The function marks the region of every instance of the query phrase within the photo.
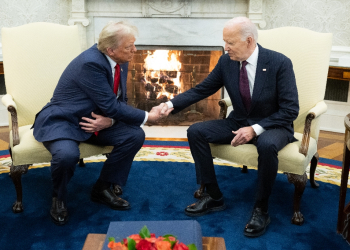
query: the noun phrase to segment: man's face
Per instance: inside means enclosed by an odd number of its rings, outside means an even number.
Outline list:
[[[223,39],[225,43],[225,51],[227,51],[229,55],[231,60],[238,61],[243,61],[247,59],[248,59],[252,52],[250,49],[250,43],[251,38],[249,37],[244,41],[241,40],[241,36],[240,32],[239,27],[238,25],[234,25],[232,26],[228,26],[224,28],[223,33]]]
[[[113,49],[109,48],[107,49],[107,53],[110,58],[116,62],[120,64],[127,63],[125,62],[130,62],[132,59],[134,54],[137,50],[134,43],[136,39],[135,38],[134,36],[130,35],[125,37],[124,37],[119,46]]]

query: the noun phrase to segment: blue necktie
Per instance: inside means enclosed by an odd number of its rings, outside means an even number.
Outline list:
[[[243,61],[242,64],[242,66],[240,72],[240,76],[239,87],[242,100],[244,105],[246,109],[246,111],[249,111],[251,104],[251,98],[250,93],[249,82],[247,73],[246,66],[248,63],[247,61]]]

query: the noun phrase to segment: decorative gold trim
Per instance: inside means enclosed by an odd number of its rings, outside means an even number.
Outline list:
[[[186,138],[160,138],[150,137],[146,137],[146,140],[159,141],[188,141],[188,139]]]

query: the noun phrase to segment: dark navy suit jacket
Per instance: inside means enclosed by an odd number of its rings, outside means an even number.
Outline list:
[[[241,98],[239,88],[239,82],[240,62],[231,60],[228,54],[221,56],[216,66],[206,79],[195,87],[177,96],[171,100],[174,106],[174,113],[178,112],[184,108],[192,104],[217,92],[221,87],[225,87],[232,102],[233,110],[228,117],[235,120],[243,126],[248,126],[258,124],[266,130],[277,128],[284,127],[291,141],[294,141],[294,132],[292,122],[297,118],[299,110],[298,95],[294,72],[291,60],[282,54],[277,52],[265,49],[259,45],[259,52],[251,106],[249,111],[246,110]]]
[[[51,99],[36,116],[34,126],[34,136],[39,142],[61,139],[70,139],[78,141],[85,141],[93,134],[83,131],[79,125],[83,117],[91,117],[91,112],[103,115],[128,124],[140,126],[145,118],[145,111],[140,110],[127,105],[126,88],[126,84],[128,63],[121,65],[121,81],[120,79],[121,96],[117,99],[113,91],[113,81],[112,70],[106,56],[98,50],[96,45],[83,52],[72,61],[63,72],[61,76]]]

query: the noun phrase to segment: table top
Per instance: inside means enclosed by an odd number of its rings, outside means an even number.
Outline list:
[[[106,236],[106,234],[88,234],[86,239],[82,250],[101,250],[103,246]],[[226,250],[224,238],[218,237],[203,237],[203,250]]]

